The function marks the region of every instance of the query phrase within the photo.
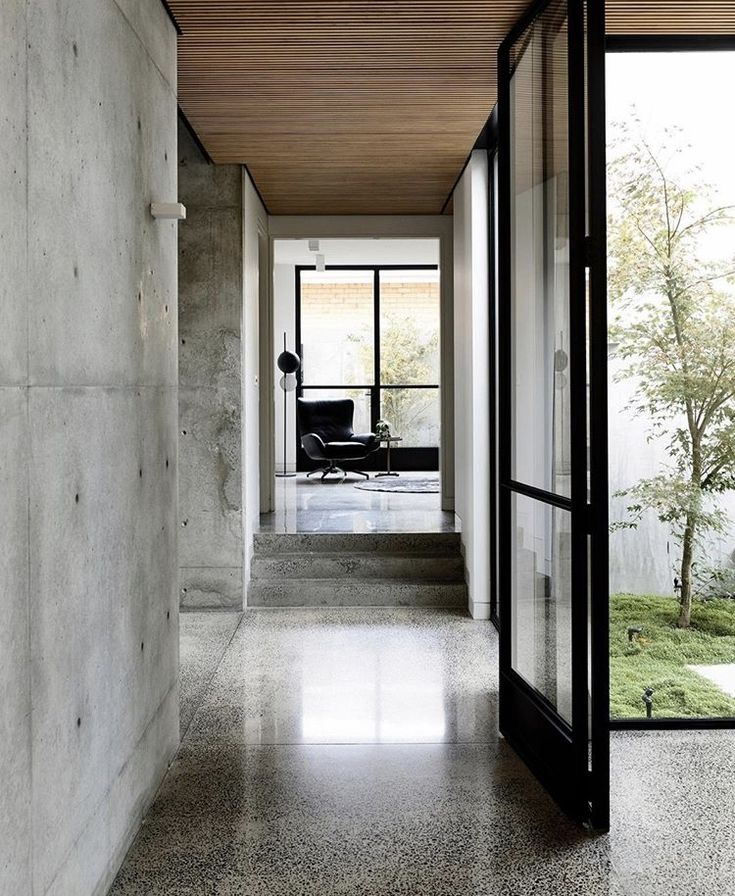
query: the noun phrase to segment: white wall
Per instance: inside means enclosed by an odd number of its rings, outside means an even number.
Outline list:
[[[178,745],[178,689],[177,500],[177,223],[151,219],[151,201],[176,201],[176,33],[159,0],[4,0],[0,5],[0,119],[4,123],[0,159],[0,314],[0,606],[4,611],[0,635],[0,894],[80,896],[105,892]]]
[[[243,182],[243,294],[241,332],[242,356],[242,416],[243,436],[242,440],[243,536],[243,581],[247,590],[253,546],[253,534],[259,523],[260,504],[260,341],[261,275],[267,277],[267,271],[262,272],[264,257],[263,246],[268,236],[268,221],[267,214],[247,171],[244,167],[242,172]]]
[[[488,236],[488,174],[487,153],[475,150],[453,194],[454,216],[454,275],[455,507],[461,526],[471,613],[474,618],[489,619],[490,476],[489,435],[490,378],[488,368],[489,333]]]
[[[287,346],[290,351],[298,351],[295,342],[295,264],[279,262],[279,241],[275,248],[275,262],[273,275],[274,289],[274,341],[272,349],[273,364],[283,348],[283,334],[286,333]],[[283,469],[283,446],[284,394],[279,384],[282,374],[276,367],[274,372],[275,382],[275,452],[276,468],[280,473]],[[286,395],[287,412],[286,471],[293,472],[296,468],[296,446],[294,434],[295,420],[295,391]]]

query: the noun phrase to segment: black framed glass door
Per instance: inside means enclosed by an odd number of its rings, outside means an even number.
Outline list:
[[[437,265],[393,265],[347,266],[333,265],[320,272],[310,266],[296,266],[296,340],[302,360],[296,395],[307,398],[352,398],[355,404],[355,432],[373,432],[379,419],[388,420],[392,433],[403,440],[391,448],[391,467],[398,470],[437,470],[440,429],[439,380],[440,354],[440,302],[439,273]],[[383,450],[360,463],[364,469],[382,469],[386,463]],[[300,445],[297,432],[297,470],[307,470],[313,467]]]
[[[547,0],[533,5],[505,40],[499,52],[499,465],[500,731],[569,814],[602,830],[609,824],[609,759],[607,637],[606,288],[605,277],[604,4],[599,0]]]

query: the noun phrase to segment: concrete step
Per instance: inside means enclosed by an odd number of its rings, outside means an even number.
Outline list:
[[[326,553],[366,554],[370,553],[411,555],[416,554],[439,556],[456,555],[460,550],[460,534],[455,532],[382,533],[277,533],[259,532],[254,535],[254,555]]]
[[[252,607],[303,607],[350,606],[467,608],[467,591],[464,582],[439,582],[409,581],[402,579],[327,579],[266,579],[252,580],[248,590],[248,605]]]
[[[254,555],[251,566],[251,576],[254,581],[264,579],[358,579],[365,580],[380,579],[446,582],[464,582],[464,570],[462,558],[459,554],[442,556],[419,554],[325,552],[301,553],[283,553]]]

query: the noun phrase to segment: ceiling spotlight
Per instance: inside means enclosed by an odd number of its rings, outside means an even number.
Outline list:
[[[325,272],[325,258],[323,254],[316,254],[316,272]]]

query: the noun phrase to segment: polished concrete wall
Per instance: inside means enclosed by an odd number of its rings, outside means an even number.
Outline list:
[[[4,612],[0,635],[0,781],[0,893],[88,895],[105,891],[178,744],[178,627],[176,579],[177,353],[176,224],[151,219],[151,200],[176,200],[176,34],[159,0],[4,0],[0,7],[0,117],[3,123],[3,150],[0,154],[0,254],[2,258],[0,352],[0,544],[0,603]]]
[[[216,166],[206,161],[184,124],[179,124],[179,197],[187,208],[187,220],[180,225],[179,316],[179,500],[180,510],[179,569],[180,602],[182,609],[241,608],[243,587],[241,327],[243,296],[242,174],[239,165]]]

